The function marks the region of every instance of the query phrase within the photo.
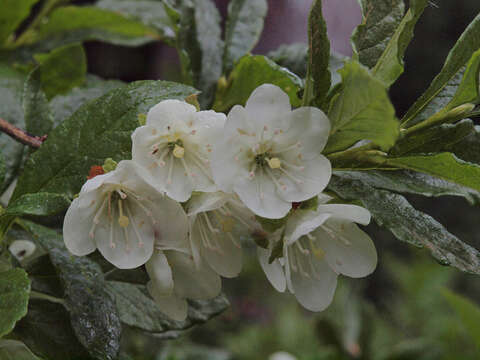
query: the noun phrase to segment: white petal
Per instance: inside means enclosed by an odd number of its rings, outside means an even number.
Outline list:
[[[284,239],[288,245],[292,244],[296,241],[301,237],[308,234],[316,229],[326,221],[330,216],[330,214],[317,211],[305,210],[296,210],[288,219],[285,229]]]
[[[184,202],[189,199],[194,188],[193,184],[180,160],[172,157],[164,168],[168,168],[170,165],[170,161],[173,161],[171,182],[165,181],[166,194],[171,198],[179,202]],[[164,178],[167,179],[167,174],[165,174]]]
[[[169,317],[174,320],[179,321],[183,321],[186,319],[188,311],[188,305],[185,299],[180,298],[175,295],[165,296],[159,293],[153,282],[149,282],[147,285],[147,289],[152,297],[158,305],[159,309]]]
[[[205,193],[195,194],[191,197],[186,206],[187,212],[189,216],[212,210],[217,209],[225,204],[229,200],[230,196],[222,192],[214,192],[212,193]]]
[[[255,142],[255,130],[249,122],[248,115],[243,107],[239,106],[233,107],[228,116],[227,121],[223,130],[223,136],[218,137],[214,142],[211,160],[211,167],[214,180],[220,189],[226,192],[231,192],[236,179],[240,176],[248,176],[251,159],[248,159],[248,155]]]
[[[154,224],[156,236],[155,241],[155,246],[162,250],[174,250],[186,252],[189,248],[187,236],[188,230],[188,219],[185,212],[180,204],[165,196],[158,196],[153,198],[150,203],[152,207],[152,213],[156,221],[156,224]]]
[[[338,273],[351,277],[356,278],[367,276],[374,271],[377,263],[377,253],[374,245],[369,236],[354,224],[350,222],[334,220],[329,220],[324,224],[332,230],[328,233],[322,228],[317,229],[313,234],[316,238],[320,246],[325,252],[325,257],[331,268]]]
[[[258,171],[254,178],[250,179],[246,177],[238,179],[234,186],[234,190],[247,207],[256,214],[262,217],[274,219],[277,218],[282,218],[288,213],[291,208],[291,202],[283,200],[277,193],[275,185],[265,174],[263,170],[262,171]]]
[[[208,111],[201,111],[196,113],[194,117],[194,121],[192,127],[195,131],[195,135],[202,139],[199,143],[203,143],[209,139],[213,141],[222,131],[226,121],[226,117],[225,114],[210,110]]]
[[[96,245],[94,241],[89,235],[93,223],[93,219],[95,215],[95,212],[101,204],[96,204],[89,207],[80,207],[80,198],[73,199],[73,201],[67,211],[64,219],[63,234],[64,241],[67,248],[71,253],[77,256],[83,256],[93,252],[96,248]]]
[[[280,292],[284,292],[286,289],[286,281],[285,274],[283,268],[280,263],[277,259],[270,264],[269,263],[269,251],[265,249],[258,247],[257,252],[260,264],[267,278],[275,289]]]
[[[183,167],[184,176],[187,171],[187,167],[191,175],[188,179],[191,183],[192,191],[213,192],[218,190],[217,186],[214,182],[213,177],[210,166],[210,163],[202,161],[198,157],[199,154],[204,158],[208,158],[206,154],[207,153],[195,153],[187,148],[183,159],[184,163],[183,163],[180,158],[179,162]]]
[[[335,219],[341,219],[358,223],[364,225],[369,225],[371,218],[370,212],[366,209],[360,206],[355,205],[343,204],[323,204],[318,206],[317,211],[331,214],[331,217]]]
[[[160,251],[155,251],[150,259],[146,264],[146,268],[147,272],[155,287],[157,295],[166,296],[172,295],[174,287],[172,272],[169,264],[165,255]]]
[[[236,276],[240,273],[242,266],[242,252],[241,248],[237,246],[232,234],[223,230],[222,225],[218,223],[216,216],[211,213],[204,213],[198,215],[192,230],[192,242],[199,245],[202,256],[215,272],[224,277],[231,278]],[[211,232],[205,222],[205,216],[208,216],[210,223],[218,232]],[[220,214],[214,214],[221,218]]]
[[[291,281],[295,296],[301,305],[311,311],[321,311],[329,306],[333,299],[337,282],[337,274],[333,271],[325,260],[326,259],[319,259],[314,257],[312,261],[315,273],[315,275],[311,272],[307,271],[307,275],[301,272],[297,265],[297,271],[294,271],[291,267]],[[295,255],[296,259],[301,258],[304,270],[308,269],[308,261],[306,260],[306,256],[299,255],[298,250]],[[292,256],[291,250],[290,252],[289,256]]]
[[[155,236],[155,229],[151,218],[138,205],[127,198],[124,202],[125,214],[129,219],[129,223],[126,228],[122,228],[118,223],[119,214],[114,205],[111,211],[111,219],[109,219],[106,212],[102,217],[98,226],[95,232],[95,242],[99,250],[106,259],[118,268],[124,269],[135,268],[144,264],[149,260],[153,252]],[[128,216],[128,210],[132,216]],[[113,240],[114,246],[110,245]]]
[[[197,268],[201,267],[203,261],[200,254],[202,245],[201,243],[197,241],[196,237],[192,236],[193,234],[193,225],[195,224],[196,220],[196,215],[193,215],[188,217],[189,223],[189,237],[188,235],[190,247],[194,263]]]
[[[256,128],[260,130],[266,126],[273,129],[284,128],[287,126],[289,119],[288,117],[291,111],[290,101],[288,96],[280,87],[270,84],[263,84],[254,90],[247,101],[245,107],[245,108],[253,121],[254,119]]]
[[[191,165],[191,160],[188,160],[188,151],[186,151],[187,155],[181,159],[175,158],[170,152],[163,158],[164,164],[160,163],[157,158],[151,155],[152,147],[158,139],[158,136],[153,134],[154,128],[150,126],[144,126],[136,129],[132,136],[132,159],[145,174],[143,177],[146,182],[152,184],[156,190],[161,192],[165,191],[169,197],[180,202],[187,201],[195,187],[194,178],[187,175],[193,173],[198,174],[198,182],[202,181],[208,185],[198,186],[202,188],[215,186],[210,179],[205,179],[205,175],[195,166]],[[187,167],[190,162],[189,172],[187,172],[181,160],[187,161]],[[162,148],[160,152],[167,150]]]
[[[167,126],[171,126],[175,123],[182,121],[188,121],[189,117],[190,119],[196,111],[195,107],[183,101],[168,99],[170,100],[165,100],[152,107],[147,114],[146,125],[150,125],[162,130],[166,130]]]
[[[330,180],[332,171],[330,161],[322,155],[320,155],[310,160],[304,161],[301,165],[305,168],[302,170],[291,170],[286,168],[290,175],[289,176],[279,170],[275,170],[279,182],[285,184],[285,186],[278,189],[278,193],[285,201],[292,202],[299,202],[309,199],[323,191]],[[292,176],[297,179],[293,181]]]
[[[172,269],[174,282],[175,286],[174,290],[177,295],[183,298],[197,299],[199,300],[206,299],[210,299],[218,295],[221,290],[221,281],[219,276],[206,264],[202,264],[203,266],[197,267],[194,262],[191,256],[179,252],[171,251],[167,251],[165,252]]]
[[[146,169],[131,160],[121,160],[118,164],[116,169],[108,174],[112,176],[103,182],[107,186],[110,184],[119,185],[134,192],[142,197],[147,194],[162,192],[162,190],[154,186]]]
[[[300,141],[301,147],[300,147],[303,158],[307,160],[315,157],[321,153],[327,142],[330,130],[330,122],[326,115],[319,109],[314,107],[302,107],[292,111],[290,115],[291,117],[289,129],[277,137],[276,141],[281,144],[294,144]]]
[[[151,155],[152,147],[158,140],[158,136],[155,129],[150,126],[142,126],[137,128],[132,135],[132,160],[139,168],[143,169],[142,174],[148,174],[147,176],[143,176],[144,180],[152,184],[154,188],[161,192],[165,191],[167,172],[166,166],[161,167],[157,162],[156,158]],[[170,155],[166,155],[165,162],[169,159]]]

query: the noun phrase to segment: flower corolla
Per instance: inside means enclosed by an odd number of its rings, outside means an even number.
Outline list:
[[[148,112],[145,125],[136,129],[132,136],[132,159],[150,175],[152,183],[159,191],[165,191],[169,197],[180,202],[188,201],[193,191],[211,192],[217,190],[211,174],[210,157],[214,139],[220,135],[225,122],[225,114],[209,111],[197,111],[194,106],[180,100],[165,100],[152,107]]]
[[[231,278],[236,276],[241,272],[242,262],[241,240],[261,231],[261,227],[255,219],[255,215],[234,195],[221,192],[205,193],[193,195],[185,207],[190,221],[190,239],[195,261],[199,263],[204,259],[220,276]]]
[[[306,309],[313,311],[320,311],[325,309],[332,301],[336,287],[338,273],[354,278],[365,277],[375,270],[377,262],[377,255],[375,247],[369,236],[357,227],[356,223],[367,225],[371,219],[369,211],[359,206],[343,204],[326,204],[327,198],[324,194],[318,198],[320,203],[316,211],[308,210],[296,210],[288,219],[284,228],[277,231],[270,239],[272,249],[278,241],[283,241],[283,256],[270,262],[270,251],[258,247],[258,252],[260,263],[269,280],[276,290],[282,292],[288,289]]]
[[[282,218],[290,211],[292,202],[299,202],[309,199],[323,191],[331,177],[331,166],[329,160],[320,153],[326,144],[330,128],[330,123],[327,117],[320,109],[312,107],[301,107],[292,111],[288,95],[275,85],[265,84],[254,90],[244,107],[239,105],[233,107],[228,115],[223,134],[215,143],[212,158],[212,168],[213,176],[220,190],[228,193],[235,192],[248,208],[258,215],[267,218]]]
[[[79,195],[71,204],[65,216],[63,230],[65,245],[72,254],[79,256],[87,255],[98,249],[105,259],[117,267],[123,269],[135,268],[144,264],[149,260],[153,252],[155,239],[162,238],[166,243],[168,238],[176,239],[176,231],[188,226],[186,215],[182,207],[177,203],[154,189],[141,175],[142,169],[135,165],[133,161],[125,160],[120,162],[115,170],[102,175],[96,176],[84,184]]]

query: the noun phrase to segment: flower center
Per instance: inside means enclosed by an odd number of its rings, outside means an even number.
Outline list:
[[[185,149],[183,147],[176,144],[174,147],[173,151],[173,155],[177,158],[183,158],[185,154]]]

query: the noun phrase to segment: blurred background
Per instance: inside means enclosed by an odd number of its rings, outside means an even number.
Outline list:
[[[374,274],[366,279],[353,280],[341,278],[334,303],[326,312],[315,314],[303,310],[290,295],[276,293],[265,279],[252,249],[247,249],[245,269],[241,276],[233,281],[224,281],[225,290],[232,304],[230,310],[206,325],[196,328],[178,340],[165,341],[145,336],[132,330],[124,337],[125,346],[136,359],[176,360],[193,359],[283,360],[358,359],[480,359],[480,310],[476,307],[480,302],[480,278],[437,264],[427,252],[399,242],[389,233],[372,224],[366,229],[375,241],[379,255],[379,265]],[[407,51],[405,72],[391,90],[391,98],[400,117],[428,85],[443,64],[448,52],[464,29],[480,11],[480,0],[439,1],[432,0],[416,28],[416,36]],[[146,79],[180,80],[178,59],[174,50],[163,44],[150,44],[136,49],[91,42],[87,44],[89,72],[107,78],[119,78],[126,81]],[[299,42],[307,43],[307,16],[312,0],[271,0],[263,34],[253,53],[265,54],[282,44]],[[448,230],[476,248],[480,249],[479,227],[480,209],[472,207],[462,199],[450,197],[431,199],[412,196],[408,198],[415,207],[428,213],[446,226]],[[324,0],[324,11],[333,50],[345,55],[352,55],[349,38],[354,28],[361,20],[360,8],[356,0]],[[219,10],[225,18],[229,0],[216,0]],[[469,302],[454,296],[450,291],[468,298]],[[280,351],[288,352],[292,358],[284,354],[271,355]]]

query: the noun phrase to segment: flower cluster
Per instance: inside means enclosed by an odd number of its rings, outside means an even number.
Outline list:
[[[213,111],[198,111],[193,105],[177,100],[164,100],[150,109],[144,126],[138,127],[132,135],[132,160],[124,160],[112,171],[91,177],[85,184],[67,212],[64,223],[64,237],[67,248],[75,255],[82,256],[97,250],[113,265],[122,269],[131,269],[144,265],[150,278],[147,288],[163,312],[174,319],[183,321],[187,314],[187,299],[208,299],[217,296],[221,289],[221,277],[235,277],[240,273],[242,265],[241,242],[253,238],[258,245],[259,261],[272,285],[279,291],[289,290],[305,308],[315,311],[323,310],[332,301],[338,273],[352,277],[366,276],[374,270],[377,261],[374,243],[354,223],[368,224],[371,214],[359,206],[331,203],[332,198],[322,193],[331,178],[331,163],[321,152],[326,144],[330,128],[329,120],[321,110],[313,107],[302,107],[292,111],[288,96],[277,86],[264,84],[252,93],[245,106],[234,106],[227,116]],[[282,219],[283,226],[270,234],[260,224],[267,219]],[[314,199],[315,206],[307,208],[297,204]]]

